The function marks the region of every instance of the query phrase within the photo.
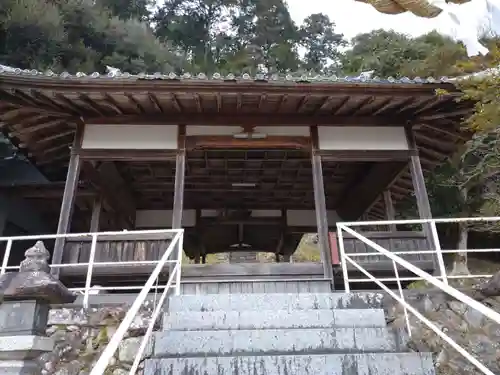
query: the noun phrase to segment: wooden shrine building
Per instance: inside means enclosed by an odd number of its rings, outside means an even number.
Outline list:
[[[287,263],[304,233],[317,232],[322,258],[320,273],[326,277],[332,277],[332,263],[336,264],[335,244],[328,232],[335,232],[335,222],[394,217],[393,203],[414,194],[422,217],[432,216],[423,177],[454,152],[468,137],[460,131],[460,122],[471,110],[471,103],[456,101],[457,91],[450,82],[431,80],[372,80],[313,77],[219,76],[109,74],[75,75],[16,70],[0,73],[0,125],[5,135],[47,179],[44,183],[0,185],[0,194],[27,202],[39,212],[54,233],[173,228],[185,228],[184,251],[196,263],[203,263],[206,254],[225,252],[274,252],[277,261]],[[136,241],[147,245],[141,256],[134,255],[134,245],[99,243],[97,261],[139,259],[156,260],[161,246],[157,240],[140,238]],[[432,248],[424,232],[401,232],[391,229],[368,234],[391,249]],[[86,262],[89,244],[70,240],[54,244],[53,262]],[[147,275],[152,267],[121,270],[108,267],[100,271],[107,276],[133,273]],[[407,257],[429,270],[433,268],[433,258],[417,255]],[[363,262],[372,264],[373,269],[392,268],[391,264],[367,257]],[[79,277],[86,273],[81,269],[65,269],[60,276]],[[350,248],[367,252],[352,238]],[[435,91],[439,88],[448,90],[449,94],[438,96]],[[203,273],[202,265],[189,265]]]

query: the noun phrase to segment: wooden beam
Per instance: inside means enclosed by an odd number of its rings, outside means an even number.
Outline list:
[[[174,159],[176,154],[174,150],[139,150],[105,149],[80,149],[78,152],[82,160],[111,161],[162,161],[170,159]]]
[[[428,195],[425,183],[425,178],[423,172],[422,167],[418,153],[416,153],[410,157],[409,168],[414,190],[419,218],[424,219],[431,219],[432,217],[431,209]],[[429,245],[433,249],[439,249],[439,243],[435,243],[431,226],[428,222],[427,224],[422,224],[422,229],[426,236]],[[410,148],[417,150],[415,138],[411,127],[406,127],[406,135]],[[436,257],[433,257],[434,262],[436,262]]]
[[[416,151],[410,158],[409,167],[414,189],[420,218],[427,219],[432,218],[431,209],[429,200],[428,195],[425,184],[425,179],[420,161],[420,157]],[[408,127],[406,131],[409,147],[417,151],[417,149],[414,135],[412,129]]]
[[[321,156],[318,152],[318,147],[319,143],[318,138],[318,129],[316,125],[310,128],[312,144],[311,160],[312,166],[313,180],[314,196],[316,219],[320,252],[323,265],[324,277],[331,280],[333,290],[334,289],[333,280],[333,273],[331,255],[329,243],[327,214],[322,167]]]
[[[183,203],[184,199],[184,185],[185,181],[186,159],[186,130],[184,125],[179,125],[178,134],[179,134],[178,141],[178,147],[176,159],[175,181],[174,194],[174,199],[172,219],[172,229],[178,229],[182,228]]]
[[[238,139],[231,136],[190,136],[186,138],[186,147],[188,150],[201,149],[225,149],[229,148],[256,149],[271,149],[275,148],[298,149],[310,149],[310,137],[290,136],[271,136],[261,139]]]
[[[187,125],[231,125],[235,126],[262,125],[269,126],[273,125],[294,126],[305,126],[314,123],[318,125],[352,126],[356,125],[361,126],[390,126],[407,122],[408,118],[389,116],[336,116],[328,115],[286,114],[239,114],[235,113],[223,114],[201,113],[173,113],[171,114],[139,115],[133,115],[102,117],[87,117],[84,121],[88,124],[97,124],[101,125],[116,124],[151,125],[176,125],[180,123]]]
[[[410,150],[327,150],[322,150],[318,151],[321,155],[323,161],[340,161],[344,162],[355,161],[362,161],[379,162],[399,160],[405,161],[409,158]]]
[[[61,207],[60,212],[57,230],[57,234],[66,234],[70,229],[71,219],[74,206],[75,193],[78,185],[81,163],[80,158],[77,153],[72,152],[70,158]],[[56,238],[54,246],[54,250],[52,258],[52,264],[61,264],[63,257],[65,238]],[[80,124],[77,128],[75,134],[72,151],[80,148],[83,140],[83,124]],[[60,272],[60,268],[56,267],[51,269],[51,274],[58,279]]]
[[[340,203],[336,209],[339,216],[346,221],[352,221],[356,220],[374,203],[381,192],[386,189],[405,168],[407,162],[397,161],[389,161],[391,162],[376,163],[371,166],[363,179],[356,184],[353,188],[349,190],[346,196],[341,198]]]

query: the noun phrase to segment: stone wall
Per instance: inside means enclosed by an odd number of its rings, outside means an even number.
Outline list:
[[[98,359],[127,312],[129,306],[109,306],[107,307],[92,308],[87,312],[80,308],[65,308],[51,309],[47,334],[55,339],[56,346],[53,352],[44,354],[37,359],[42,369],[42,375],[88,375],[93,365]],[[107,370],[103,375],[127,375],[149,324],[153,306],[147,301],[136,317],[125,338],[121,343]],[[152,346],[148,344],[144,357],[150,355]],[[142,363],[137,374],[142,375]]]
[[[457,342],[461,346],[495,374],[500,374],[500,325],[495,323],[476,310],[458,301],[444,292],[422,285],[419,289],[405,290],[405,299],[424,316]],[[433,353],[438,375],[478,375],[483,373],[431,330],[428,326],[417,319],[412,313],[408,311],[412,334],[411,338],[406,337],[408,350]],[[389,296],[386,296],[385,303],[386,316],[389,326],[397,329],[401,332],[407,332],[403,307]],[[462,291],[470,296],[475,298],[494,310],[500,313],[500,296],[485,296],[478,292],[478,288],[470,288]]]

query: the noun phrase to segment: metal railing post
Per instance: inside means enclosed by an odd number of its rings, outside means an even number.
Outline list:
[[[350,291],[349,279],[346,260],[345,259],[345,253],[343,237],[342,230],[343,224],[337,224],[337,235],[339,246],[340,257],[342,272],[343,273],[344,285],[345,293],[349,293]]]
[[[435,249],[439,267],[442,279],[443,282],[448,285],[448,281],[446,273],[446,267],[445,267],[443,255],[440,243],[439,237],[435,220],[430,219],[429,222],[432,236],[433,240],[433,244]]]
[[[181,289],[181,270],[182,266],[183,244],[183,235],[181,235],[177,243],[178,248],[177,255],[177,267],[175,268],[176,276],[175,295],[180,295]]]
[[[6,269],[8,265],[8,263],[10,256],[13,240],[8,238],[4,255],[0,272],[0,275],[2,275],[6,273]]]
[[[97,239],[97,235],[96,233],[92,233],[92,239],[88,265],[86,278],[85,285],[85,291],[83,301],[83,305],[84,309],[88,309],[89,305],[89,293],[90,289],[93,270],[93,267],[95,258]]]

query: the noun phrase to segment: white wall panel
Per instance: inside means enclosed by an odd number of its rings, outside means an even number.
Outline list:
[[[139,150],[173,150],[177,149],[178,135],[178,127],[174,125],[107,125],[87,124],[85,127],[82,148],[87,149],[116,149]]]
[[[332,127],[318,126],[319,146],[320,150],[409,150],[404,127],[380,127],[356,126]]]

